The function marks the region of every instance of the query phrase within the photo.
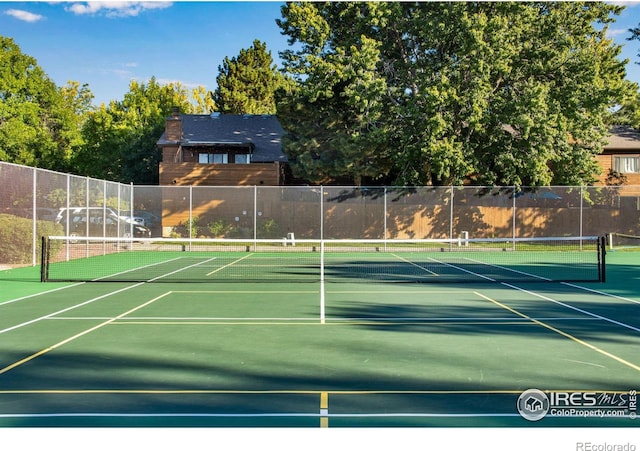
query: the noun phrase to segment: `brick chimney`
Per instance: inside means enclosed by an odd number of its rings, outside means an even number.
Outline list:
[[[179,107],[173,107],[172,114],[169,118],[166,119],[166,132],[165,136],[167,141],[180,141],[182,138],[182,120],[179,111]]]

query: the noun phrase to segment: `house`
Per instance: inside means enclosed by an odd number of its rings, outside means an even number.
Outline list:
[[[640,185],[640,132],[630,127],[621,126],[617,126],[612,128],[602,153],[596,157],[599,164],[602,169],[602,173],[597,184],[602,185],[606,184],[609,177],[611,185],[617,178],[617,183],[625,185]],[[613,180],[610,179],[614,176]]]
[[[238,115],[213,113],[209,115],[204,114],[190,115],[180,114],[176,107],[170,117],[166,119],[166,130],[156,144],[162,149],[162,158],[159,169],[159,185],[191,185],[220,186],[257,185],[283,185],[283,171],[287,158],[283,152],[281,141],[283,133],[282,127],[274,115]]]
[[[531,396],[525,402],[525,407],[531,412],[537,412],[541,410],[544,408],[543,404],[541,400]]]
[[[287,158],[282,149],[282,127],[275,115],[238,115],[214,113],[210,114],[183,115],[175,107],[172,115],[166,121],[166,130],[156,144],[162,149],[162,159],[159,170],[159,185],[225,186],[260,185],[284,185],[284,171]],[[640,132],[629,127],[618,126],[613,128],[602,153],[595,158],[603,171],[595,185],[615,184],[640,186]]]

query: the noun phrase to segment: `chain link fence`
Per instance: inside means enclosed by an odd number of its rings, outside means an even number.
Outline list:
[[[44,235],[134,237],[281,239],[286,243],[297,238],[312,239],[392,239],[511,238],[589,236],[617,233],[640,235],[640,186],[548,187],[537,189],[506,187],[345,187],[323,186],[242,186],[233,187],[175,186],[142,186],[117,183],[0,162],[0,247],[0,264],[1,268],[39,264],[40,237]]]

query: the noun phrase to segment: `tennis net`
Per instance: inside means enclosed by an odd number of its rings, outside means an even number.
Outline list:
[[[446,283],[520,281],[604,281],[604,240],[597,237],[421,240],[295,240],[171,239],[167,238],[145,239],[66,237],[43,237],[41,275],[42,281],[197,282],[267,282],[291,282],[336,281],[357,282],[377,281],[392,282]]]
[[[640,236],[633,235],[620,233],[610,233],[608,237],[609,239],[609,248],[612,250],[640,250]]]

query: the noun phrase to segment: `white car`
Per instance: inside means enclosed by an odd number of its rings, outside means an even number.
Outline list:
[[[140,211],[134,211],[134,216],[137,217],[143,218],[147,227],[152,227],[161,223],[161,218],[156,215],[148,211],[142,210],[138,210]]]
[[[119,216],[121,217],[119,218],[128,223],[131,223],[142,226],[147,227],[147,225],[145,219],[141,217],[135,216],[134,217],[128,216]]]

